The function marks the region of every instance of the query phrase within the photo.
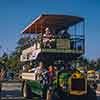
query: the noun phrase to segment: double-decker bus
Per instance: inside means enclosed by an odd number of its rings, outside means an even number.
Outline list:
[[[30,41],[25,41],[24,45],[25,49],[23,50],[21,55],[20,60],[23,64],[23,66],[28,65],[29,67],[31,63],[31,66],[34,62],[39,61],[43,61],[46,66],[51,65],[55,62],[60,60],[61,61],[65,62],[63,63],[68,63],[72,61],[72,60],[76,60],[78,57],[82,56],[85,52],[85,23],[84,18],[76,16],[65,15],[57,14],[42,14],[32,21],[26,28],[21,31],[22,36],[24,36],[25,37],[30,36],[31,40],[35,39],[35,41],[34,42]],[[62,71],[58,76],[59,76],[58,79],[59,81],[60,77],[59,75],[65,73],[70,73],[71,75],[69,79],[67,81],[69,80],[69,85],[67,89],[69,89],[69,94],[74,95],[83,95],[87,93],[86,86],[87,86],[86,77],[85,77],[79,73],[66,71]],[[40,81],[37,81],[35,77],[35,73],[23,72],[22,75],[22,79],[26,81],[26,82],[30,87],[32,91],[34,94],[41,95],[42,93],[42,88],[39,82]],[[25,88],[23,88],[23,89],[24,96],[28,95],[25,92]],[[25,85],[22,87],[26,87]],[[58,85],[59,87],[61,86],[59,85]]]

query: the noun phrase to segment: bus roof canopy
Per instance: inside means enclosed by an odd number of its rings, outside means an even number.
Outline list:
[[[24,30],[23,29],[21,33],[36,33],[34,32],[38,33],[42,31],[40,30],[44,28],[44,26],[49,26],[47,27],[52,26],[59,26],[68,27],[78,23],[85,20],[84,19],[84,18],[79,17],[75,16],[62,15],[52,14],[54,15],[50,14],[43,14],[41,15],[34,20],[33,20],[31,24],[29,24]]]

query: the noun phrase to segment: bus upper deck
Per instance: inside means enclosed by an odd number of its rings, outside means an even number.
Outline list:
[[[84,54],[85,50],[85,23],[84,18],[79,17],[75,16],[61,15],[54,14],[56,15],[48,14],[43,14],[38,17],[21,32],[25,37],[30,36],[31,38],[35,37],[35,41],[33,44],[32,41],[25,41],[24,45],[27,47],[22,53],[21,60],[26,57],[27,60],[34,59],[32,58],[36,59],[39,53],[43,53],[43,55],[47,53],[48,55],[51,54],[56,54],[54,55],[61,54],[63,55],[68,54],[70,57],[71,55],[75,56],[79,56],[83,54]],[[27,45],[29,46],[26,46]]]

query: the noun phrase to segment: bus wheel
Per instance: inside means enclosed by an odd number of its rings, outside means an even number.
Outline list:
[[[25,81],[23,84],[22,94],[23,92],[23,97],[26,98],[32,99],[32,92],[30,87]]]
[[[24,98],[28,97],[27,96],[27,85],[25,81],[23,82],[22,93]]]

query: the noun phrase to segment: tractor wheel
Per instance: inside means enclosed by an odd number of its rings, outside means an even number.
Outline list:
[[[25,79],[22,83],[22,95],[25,99],[27,96],[27,85]]]
[[[26,80],[23,84],[23,90],[22,88],[23,97],[25,98],[32,99],[32,92],[30,87],[26,82]]]

